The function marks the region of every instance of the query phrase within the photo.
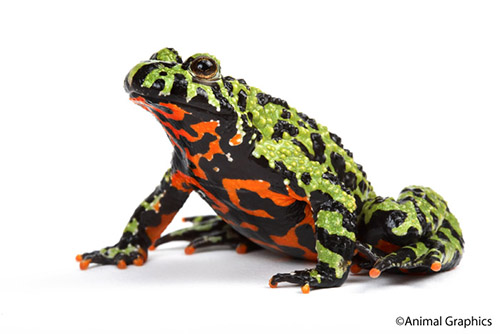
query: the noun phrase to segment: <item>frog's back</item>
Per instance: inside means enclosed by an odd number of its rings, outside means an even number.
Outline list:
[[[375,193],[361,166],[354,161],[352,153],[343,147],[340,137],[330,132],[327,127],[318,123],[313,119],[289,106],[287,102],[264,93],[250,86],[250,93],[247,99],[247,113],[252,120],[253,125],[258,131],[255,149],[253,153],[256,158],[263,156],[268,160],[270,167],[274,169],[278,163],[286,167],[287,172],[295,176],[298,186],[306,191],[320,189],[325,186],[321,184],[325,178],[331,183],[341,186],[343,190],[350,193],[356,200],[358,208],[366,199],[375,197]],[[285,179],[286,183],[294,180]]]

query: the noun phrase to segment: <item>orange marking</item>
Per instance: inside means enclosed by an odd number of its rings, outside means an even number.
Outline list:
[[[355,274],[359,274],[357,273],[361,272],[362,268],[358,265],[357,264],[353,264],[350,269],[351,273]]]
[[[258,231],[259,229],[256,225],[248,223],[249,222],[242,222],[240,225],[240,227],[249,229],[253,231]]]
[[[83,259],[81,254],[78,254],[75,259],[76,259],[77,262],[83,261],[81,260]]]
[[[396,245],[393,244],[384,240],[380,239],[377,244],[377,245],[373,246],[378,249],[379,249],[388,254],[394,252],[399,249],[400,249],[400,246]]]
[[[369,276],[372,278],[377,278],[379,277],[381,272],[380,271],[379,269],[373,268],[369,271]]]
[[[239,243],[236,248],[236,252],[239,254],[243,254],[247,253],[247,245],[243,243]]]
[[[126,269],[127,267],[127,265],[125,261],[124,260],[120,260],[119,262],[118,260],[117,267],[120,269]]]
[[[153,208],[156,213],[160,212],[159,211],[160,205],[160,201],[159,201],[153,205]]]
[[[408,274],[410,273],[408,269],[400,268],[399,271],[403,273]]]
[[[229,141],[232,146],[236,146],[240,144],[241,144],[242,140],[242,138],[241,134],[238,133],[229,140],[231,141]]]
[[[153,246],[156,240],[160,237],[162,233],[168,225],[169,225],[176,213],[177,212],[173,212],[173,213],[161,215],[161,221],[159,225],[157,226],[147,226],[145,229],[147,235],[151,241]]]
[[[309,284],[306,283],[306,284],[301,287],[302,293],[304,294],[308,294],[310,292],[310,288]]]
[[[187,192],[192,190],[184,185],[191,185],[199,189],[204,192],[207,197],[213,201],[212,208],[217,212],[226,213],[230,210],[226,205],[219,200],[212,194],[202,186],[201,186],[197,180],[177,170],[172,177],[172,185],[179,190]]]
[[[441,270],[441,263],[439,261],[435,261],[437,262],[432,263],[431,268],[432,271],[437,272]]]
[[[272,216],[264,210],[259,209],[255,210],[251,210],[241,207],[239,198],[236,191],[242,189],[253,191],[262,198],[272,200],[277,206],[287,206],[295,202],[295,199],[288,195],[282,194],[269,190],[271,184],[265,181],[257,180],[227,179],[223,179],[222,182],[223,186],[226,190],[231,201],[237,208],[249,214],[254,216],[273,219],[274,217]]]
[[[269,286],[272,288],[277,288],[278,284],[279,283],[274,283],[273,285],[272,279],[272,277],[269,281]]]
[[[85,259],[87,260],[82,260],[80,263],[80,269],[82,270],[86,270],[91,262],[91,259]]]
[[[184,250],[185,254],[188,255],[192,255],[195,251],[195,247],[191,246],[187,246]]]

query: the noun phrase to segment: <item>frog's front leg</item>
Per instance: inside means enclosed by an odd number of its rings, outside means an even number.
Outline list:
[[[177,212],[182,206],[188,197],[192,189],[189,185],[183,178],[181,173],[175,173],[168,169],[160,184],[139,206],[135,211],[127,225],[120,240],[116,245],[108,247],[95,251],[78,255],[76,259],[80,262],[80,267],[82,270],[87,269],[90,263],[105,264],[114,264],[123,270],[128,264],[142,265],[147,259],[147,250],[160,236],[163,231],[169,224]]]
[[[284,274],[277,274],[272,277],[269,282],[270,286],[274,288],[280,282],[288,282],[301,285],[303,293],[308,293],[311,287],[317,288],[336,287],[340,286],[347,278],[355,247],[355,240],[356,220],[354,212],[355,208],[355,201],[353,197],[345,192],[343,192],[335,199],[328,194],[320,191],[315,191],[311,193],[310,202],[314,213],[316,244],[316,248],[318,259],[317,266],[313,269],[306,269]]]

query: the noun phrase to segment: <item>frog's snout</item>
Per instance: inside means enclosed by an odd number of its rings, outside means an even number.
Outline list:
[[[142,95],[146,94],[147,95],[151,94],[151,90],[157,90],[160,88],[157,82],[153,83],[150,87],[145,87],[144,84],[147,76],[154,71],[169,66],[165,66],[165,62],[154,60],[148,60],[150,61],[145,61],[138,64],[133,68],[129,72],[126,76],[124,82],[124,88],[126,92],[130,94],[135,93]]]

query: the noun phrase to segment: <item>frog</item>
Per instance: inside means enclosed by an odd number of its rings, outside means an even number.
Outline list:
[[[410,274],[433,274],[451,270],[461,262],[464,246],[463,233],[455,216],[450,212],[447,202],[431,188],[420,186],[405,186],[397,198],[377,196],[361,165],[357,163],[340,138],[314,119],[290,106],[287,101],[273,96],[247,84],[245,80],[222,75],[220,60],[208,53],[197,53],[184,60],[174,48],[163,48],[131,69],[124,80],[124,87],[131,101],[151,113],[164,129],[173,148],[171,164],[158,186],[136,209],[128,222],[117,244],[94,251],[80,254],[76,258],[83,271],[91,264],[102,265],[112,264],[123,270],[129,265],[143,266],[150,252],[165,243],[182,240],[189,243],[184,249],[187,255],[212,248],[228,247],[243,253],[262,248],[292,257],[311,261],[315,264],[310,268],[272,275],[268,284],[273,288],[284,282],[300,286],[303,294],[315,289],[341,286],[350,274],[366,274],[375,279],[383,272]],[[182,220],[192,223],[189,227],[163,234],[192,192],[198,193],[214,211],[213,215],[187,217]]]

